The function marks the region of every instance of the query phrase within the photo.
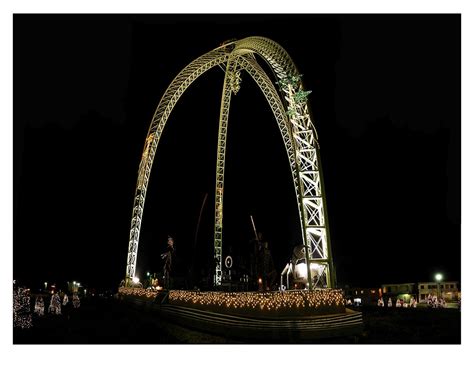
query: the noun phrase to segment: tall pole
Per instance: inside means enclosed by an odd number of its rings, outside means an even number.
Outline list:
[[[443,277],[442,274],[438,273],[435,276],[435,277],[437,284],[437,297],[439,300],[440,296],[440,281],[441,281]]]
[[[196,249],[198,234],[199,229],[202,215],[203,211],[208,195],[208,193],[206,193],[203,200],[199,215],[196,228],[194,240],[193,249]]]
[[[252,215],[250,215],[251,221],[253,228],[256,240],[258,241],[259,240],[256,229]]]

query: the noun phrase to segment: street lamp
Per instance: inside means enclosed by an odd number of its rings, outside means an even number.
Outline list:
[[[435,276],[435,277],[437,284],[437,295],[439,301],[440,298],[440,281],[441,281],[443,277],[442,274],[438,273]]]

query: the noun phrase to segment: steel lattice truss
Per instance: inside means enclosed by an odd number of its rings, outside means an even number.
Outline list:
[[[178,74],[167,89],[154,114],[146,139],[139,168],[129,240],[126,274],[126,283],[130,284],[136,272],[137,255],[140,231],[147,188],[156,150],[165,125],[176,103],[189,86],[201,75],[215,66],[225,67],[225,75],[220,110],[216,173],[214,253],[216,264],[214,283],[217,287],[221,284],[222,272],[223,214],[225,155],[229,112],[232,93],[237,94],[240,88],[241,71],[246,71],[257,84],[269,103],[281,133],[288,158],[298,204],[303,243],[307,246],[306,255],[309,288],[334,286],[334,274],[331,255],[324,189],[321,177],[319,147],[316,131],[310,117],[306,98],[309,92],[305,92],[298,72],[291,58],[283,48],[272,40],[261,37],[251,37],[228,43],[207,53],[193,61]],[[267,62],[279,80],[275,86],[254,56],[258,55]]]

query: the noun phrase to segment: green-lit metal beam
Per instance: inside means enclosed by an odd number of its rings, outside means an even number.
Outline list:
[[[130,280],[135,276],[139,236],[147,188],[156,150],[164,127],[177,101],[190,85],[201,75],[211,68],[226,65],[220,117],[216,171],[215,223],[214,254],[216,260],[215,285],[220,285],[222,266],[222,233],[225,151],[231,92],[237,93],[240,87],[240,71],[245,70],[255,80],[271,107],[280,129],[288,157],[297,199],[303,243],[308,246],[306,258],[309,288],[313,288],[313,276],[316,280],[315,286],[330,287],[334,286],[333,271],[328,227],[327,210],[320,166],[319,146],[316,131],[309,115],[307,99],[310,92],[303,89],[300,75],[289,55],[282,47],[270,39],[259,37],[251,37],[228,43],[196,59],[183,69],[168,87],[155,112],[147,135],[139,169],[130,233],[126,275],[126,283],[130,285]],[[273,84],[255,59],[255,55],[262,57],[269,65],[279,80],[279,85]]]

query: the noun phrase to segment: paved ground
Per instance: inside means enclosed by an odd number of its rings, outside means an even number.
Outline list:
[[[461,313],[458,309],[404,308],[392,308],[364,307],[360,309],[363,313],[364,327],[364,332],[358,342],[368,344],[457,344],[461,343]]]
[[[63,315],[46,315],[40,318],[34,318],[34,327],[28,330],[14,329],[13,340],[15,344],[152,344],[193,343],[197,344],[254,343],[250,341],[227,340],[221,337],[183,328],[176,325],[159,321],[154,313],[132,307],[128,304],[119,302],[113,299],[96,298],[83,301],[80,309],[63,308]],[[407,309],[364,307],[355,309],[363,312],[364,324],[364,333],[357,338],[349,338],[315,341],[311,343],[341,343],[378,344],[455,344],[461,342],[461,312],[456,309]],[[265,343],[282,343],[282,341],[268,341]]]

